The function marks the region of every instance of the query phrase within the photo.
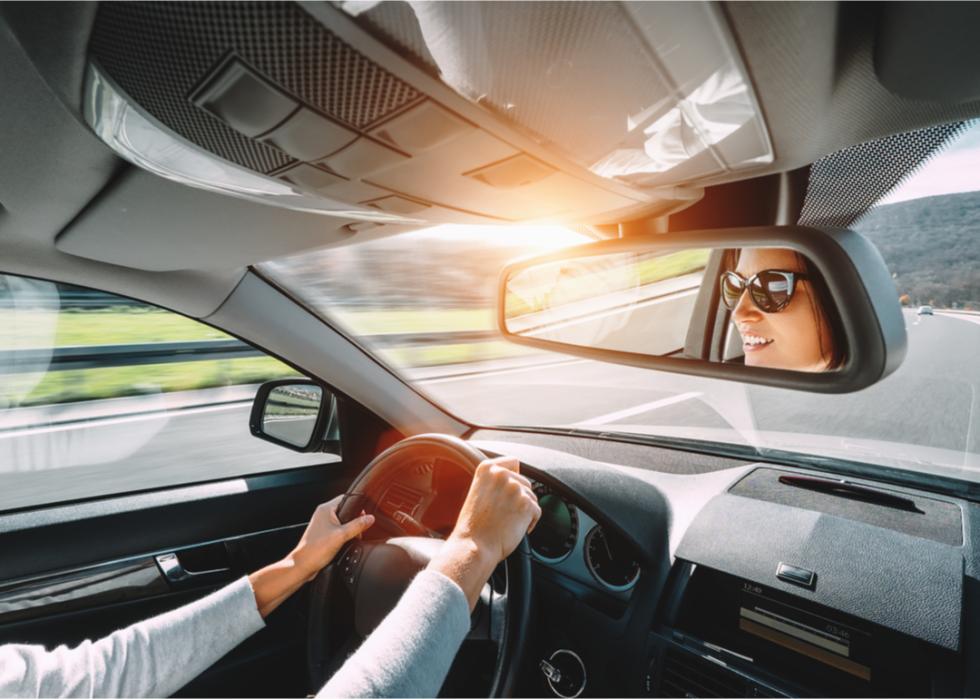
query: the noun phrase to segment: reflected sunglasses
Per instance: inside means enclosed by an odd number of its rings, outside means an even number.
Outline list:
[[[797,281],[806,279],[806,275],[802,273],[782,270],[763,270],[746,279],[734,271],[726,271],[720,276],[721,297],[726,308],[731,311],[735,309],[743,293],[748,290],[753,301],[759,310],[765,313],[775,313],[785,309],[792,299]]]

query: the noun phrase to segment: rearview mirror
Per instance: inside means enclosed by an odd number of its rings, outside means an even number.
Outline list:
[[[328,451],[339,454],[339,427],[336,399],[331,393],[315,382],[307,380],[285,379],[265,382],[256,393],[250,418],[250,428],[253,435],[260,438],[296,451],[305,452]]]
[[[643,236],[589,244],[508,265],[501,277],[498,298],[498,324],[505,337],[514,342],[595,359],[696,375],[823,392],[849,392],[875,383],[899,366],[906,350],[905,328],[896,288],[879,253],[867,239],[849,230],[782,226]]]

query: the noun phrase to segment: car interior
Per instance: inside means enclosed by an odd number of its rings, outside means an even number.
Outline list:
[[[900,383],[923,328],[963,327],[950,349],[980,357],[976,323],[947,315],[963,308],[924,297],[899,303],[900,276],[854,223],[980,118],[980,4],[823,2],[336,2],[0,2],[0,268],[0,297],[0,319],[31,305],[18,294],[57,284],[62,317],[76,318],[65,299],[97,294],[168,311],[214,334],[213,363],[273,357],[286,371],[249,390],[241,415],[217,398],[181,413],[188,438],[224,451],[207,419],[234,415],[238,451],[214,456],[161,431],[145,464],[123,448],[146,423],[117,412],[104,418],[113,456],[89,459],[102,417],[66,415],[86,432],[44,452],[22,440],[62,429],[38,419],[47,407],[0,398],[0,618],[0,642],[74,645],[199,598],[290,551],[318,504],[342,494],[341,521],[368,510],[377,524],[268,619],[265,627],[180,691],[179,696],[309,696],[376,626],[452,529],[476,467],[485,457],[516,456],[542,507],[541,523],[491,577],[441,696],[976,696],[980,691],[980,373],[975,362],[948,384],[916,384],[887,406],[861,412],[870,423],[887,423],[894,410],[930,424],[955,423],[964,436],[955,449],[913,450],[879,459],[855,438],[846,452],[785,441],[728,443],[708,427],[682,440],[682,416],[661,430],[613,429],[654,405],[616,402],[648,379],[672,388],[655,408],[708,391],[706,382],[780,392],[780,416]],[[298,262],[338,256],[316,274],[341,279],[355,250],[409,240],[360,284],[382,286],[389,268],[416,274],[405,304],[431,293],[436,243],[412,234],[449,224],[506,227],[561,224],[578,233],[580,245],[483,264],[492,286],[492,341],[557,359],[578,384],[509,364],[488,372],[503,379],[459,398],[448,378],[408,372],[375,344],[416,330],[383,325],[369,334],[332,316],[338,298],[315,297],[300,281]],[[785,340],[736,334],[741,312],[776,318],[800,289],[818,289],[835,359],[813,365],[764,363]],[[65,375],[110,365],[83,347],[65,347],[38,360],[35,344],[7,344],[18,332],[41,333],[38,320],[0,328],[0,382],[34,376],[17,361],[62,362]],[[126,349],[133,391],[106,399],[177,406],[178,394],[137,395],[163,336]],[[569,411],[580,393],[600,418],[528,418],[536,400]],[[615,383],[591,379],[604,365],[625,373]],[[795,269],[753,261],[784,251]],[[178,359],[191,350],[174,340],[164,349]],[[976,228],[962,249],[978,251]]]

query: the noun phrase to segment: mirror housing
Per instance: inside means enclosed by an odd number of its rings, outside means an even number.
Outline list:
[[[318,383],[307,379],[280,379],[263,383],[256,392],[250,416],[249,426],[253,436],[298,452],[319,452],[340,453],[339,421],[337,399],[330,391]]]
[[[877,248],[860,234],[846,229],[797,226],[768,226],[643,235],[592,243],[514,262],[503,269],[498,285],[497,326],[505,338],[515,343],[592,359],[670,372],[824,393],[844,393],[860,390],[879,381],[900,366],[906,351],[906,330],[895,284]],[[820,272],[839,313],[848,357],[837,370],[811,373],[707,360],[711,336],[719,332],[714,313],[704,313],[705,327],[689,327],[686,345],[699,347],[699,355],[659,356],[605,347],[588,346],[517,334],[507,327],[508,282],[517,275],[538,266],[596,256],[623,253],[670,253],[708,248],[715,249],[752,248],[784,248],[804,255]],[[718,303],[718,284],[703,284],[696,301],[703,308]]]

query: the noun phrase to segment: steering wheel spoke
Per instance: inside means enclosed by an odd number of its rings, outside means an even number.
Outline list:
[[[507,595],[495,591],[489,583],[484,586],[472,616],[473,622],[465,641],[490,641],[498,646],[504,639],[504,632],[506,627],[507,607]]]

